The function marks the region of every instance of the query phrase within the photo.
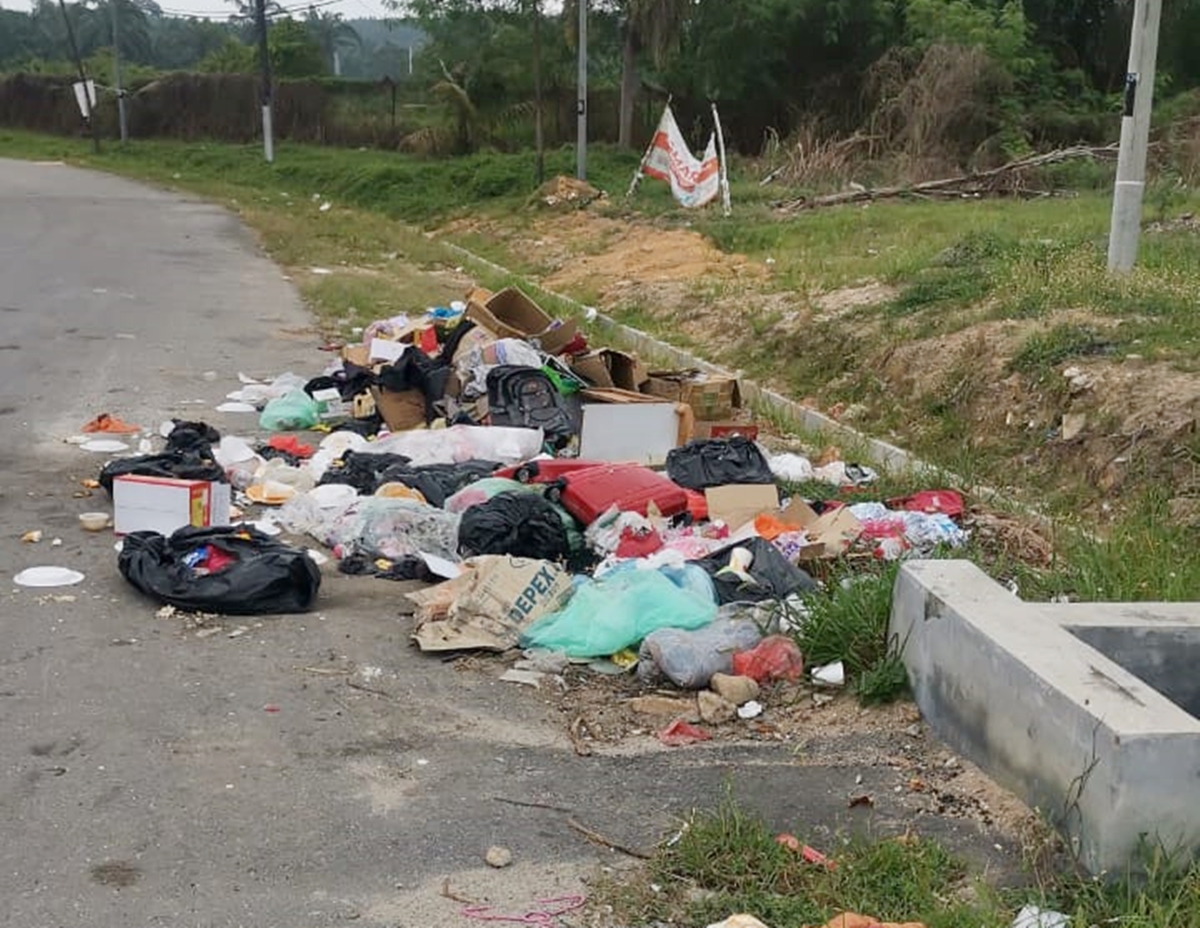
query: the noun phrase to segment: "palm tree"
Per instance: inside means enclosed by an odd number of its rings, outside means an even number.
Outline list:
[[[337,65],[337,55],[343,49],[362,49],[362,40],[358,33],[350,24],[343,21],[340,14],[324,12],[318,13],[316,9],[310,6],[306,19],[306,24],[321,50],[322,55],[333,73],[337,74],[341,72]]]

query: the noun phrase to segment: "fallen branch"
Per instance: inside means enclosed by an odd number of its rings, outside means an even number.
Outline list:
[[[637,859],[650,860],[652,855],[647,853],[615,842],[582,824],[573,818],[567,818],[568,826],[594,843],[607,848]]]
[[[556,805],[532,801],[526,801],[496,796],[492,796],[493,801],[521,807],[543,809],[554,811],[566,814],[570,814],[572,810],[568,808]]]
[[[785,212],[790,212],[885,199],[924,195],[960,195],[994,193],[1002,187],[1001,181],[1019,181],[1024,172],[1071,160],[1109,158],[1116,154],[1118,147],[1111,145],[1102,147],[1077,146],[1015,160],[993,169],[913,184],[869,189],[855,189],[814,197],[803,197],[778,204],[778,208]]]

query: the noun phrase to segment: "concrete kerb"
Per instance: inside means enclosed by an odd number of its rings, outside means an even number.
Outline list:
[[[1133,864],[1146,839],[1189,854],[1200,852],[1200,810],[1193,801],[1200,770],[1200,722],[1183,708],[1197,699],[1194,669],[1176,682],[1172,652],[1184,641],[1193,655],[1200,646],[1200,609],[1188,604],[1044,604],[1023,602],[967,561],[912,561],[900,568],[888,632],[900,644],[916,703],[936,734],[1045,816],[1064,833],[1078,859],[1093,873],[1120,873]]]

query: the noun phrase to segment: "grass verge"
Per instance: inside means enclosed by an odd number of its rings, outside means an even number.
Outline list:
[[[1115,924],[1128,928],[1200,928],[1200,865],[1185,865],[1158,850],[1147,849],[1138,877],[1125,876],[1103,881],[1082,876],[1073,870],[1045,871],[1006,885],[991,883],[935,841],[910,832],[898,837],[872,839],[839,837],[819,848],[835,867],[806,862],[801,854],[777,840],[775,831],[760,817],[744,809],[728,793],[713,809],[692,815],[675,843],[661,849],[640,878],[600,883],[591,904],[610,908],[620,924],[706,925],[740,912],[750,913],[772,928],[818,926],[842,912],[854,912],[892,922],[920,922],[931,928],[1008,928],[1021,907],[1032,905],[1066,915],[1072,928]],[[798,828],[794,833],[803,845],[805,833]]]

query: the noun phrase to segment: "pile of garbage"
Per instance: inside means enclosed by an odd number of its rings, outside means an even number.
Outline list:
[[[760,684],[802,675],[803,659],[786,633],[830,560],[848,556],[893,559],[964,544],[962,496],[949,489],[866,503],[808,500],[780,488],[812,480],[860,492],[877,478],[870,468],[834,458],[816,463],[797,453],[772,454],[758,443],[758,427],[742,404],[737,379],[689,371],[648,371],[634,354],[590,346],[574,321],[555,320],[520,290],[473,291],[460,304],[375,322],[314,378],[285,373],[265,382],[244,375],[218,411],[257,417],[258,428],[224,436],[205,422],[168,421],[160,430],[165,446],[143,440],[137,455],[113,458],[100,470],[99,485],[112,494],[121,574],[147,595],[178,608],[227,613],[278,613],[310,609],[318,597],[322,561],[332,556],[340,572],[427,584],[407,594],[416,608],[415,644],[424,651],[524,651],[515,671],[538,678],[580,661],[633,669],[641,681],[703,691],[700,716],[706,721],[757,715]],[[678,744],[704,735],[683,718],[662,740]],[[282,532],[314,539],[324,550],[285,544],[276,537]],[[840,683],[838,668],[817,668],[818,678]]]

